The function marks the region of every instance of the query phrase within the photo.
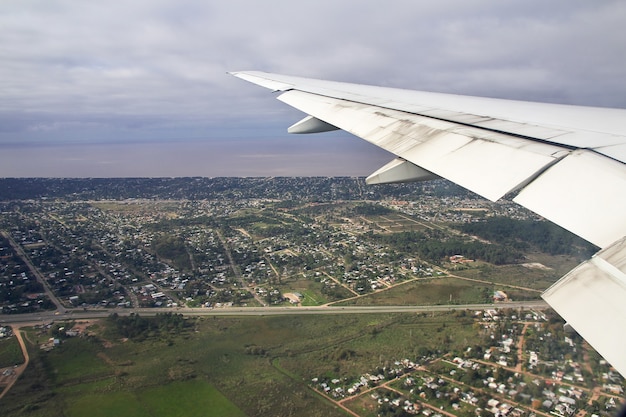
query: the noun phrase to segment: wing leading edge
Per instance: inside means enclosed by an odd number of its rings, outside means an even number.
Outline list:
[[[310,79],[257,72],[236,72],[232,75],[281,93],[278,99],[306,113],[307,117],[290,128],[291,133],[313,133],[336,129],[347,131],[394,154],[397,158],[368,177],[368,183],[404,182],[444,177],[494,202],[515,191],[515,201],[600,247],[601,251],[590,260],[578,266],[545,292],[542,297],[562,316],[622,374],[626,377],[626,355],[622,354],[626,341],[626,281],[626,198],[622,194],[626,188],[626,110],[525,102],[414,91]],[[610,322],[612,330],[605,327]]]

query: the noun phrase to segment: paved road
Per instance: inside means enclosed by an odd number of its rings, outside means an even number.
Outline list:
[[[0,314],[0,324],[9,324],[37,323],[73,319],[87,319],[104,318],[113,313],[124,315],[134,313],[146,316],[151,316],[160,313],[170,312],[190,316],[258,316],[281,315],[340,314],[372,314],[395,313],[414,313],[440,311],[497,309],[544,309],[550,307],[543,301],[536,301],[512,302],[493,304],[441,305],[415,306],[325,306],[309,307],[231,307],[210,309],[206,308],[155,308],[95,309],[89,310],[77,309],[52,312],[12,315]]]

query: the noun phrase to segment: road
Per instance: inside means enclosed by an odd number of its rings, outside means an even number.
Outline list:
[[[29,363],[29,355],[19,327],[14,327],[13,330],[16,337],[18,341],[24,357],[24,363],[20,365],[15,367],[14,371],[15,373],[12,377],[11,381],[6,385],[0,394],[0,399],[2,399],[11,388],[15,384],[19,377],[24,371],[27,367]]]
[[[55,295],[54,295],[45,279],[39,271],[39,269],[34,266],[31,261],[22,248],[22,246],[16,243],[10,234],[5,231],[1,231],[1,234],[7,239],[14,250],[19,257],[24,261],[31,272],[42,285],[46,294],[51,301],[56,305],[57,309],[61,310],[65,308],[64,307]]]
[[[253,295],[259,304],[265,306],[267,305],[257,292],[252,289],[248,286],[246,282],[243,278],[240,270],[237,263],[235,263],[231,250],[230,246],[220,230],[216,230],[216,233],[223,247],[229,261],[233,273],[243,289]]]
[[[4,325],[47,322],[64,320],[89,319],[105,318],[114,313],[121,315],[127,315],[134,313],[145,316],[150,316],[167,312],[181,314],[188,316],[258,316],[281,315],[352,314],[414,313],[444,311],[467,310],[502,309],[544,309],[549,307],[543,300],[489,304],[441,305],[411,306],[320,306],[298,307],[247,307],[205,308],[124,308],[102,309],[72,309],[40,313],[13,315],[6,315],[0,314],[0,322]]]

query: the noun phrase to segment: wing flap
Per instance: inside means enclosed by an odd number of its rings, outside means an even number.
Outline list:
[[[586,150],[577,150],[551,167],[526,187],[513,200],[602,248],[611,244],[626,234],[626,199],[622,196],[626,188],[626,165]]]
[[[626,356],[623,351],[626,344],[626,296],[626,239],[621,239],[571,271],[543,293],[541,297],[564,318],[578,333],[592,344],[597,351],[623,375],[626,373]]]

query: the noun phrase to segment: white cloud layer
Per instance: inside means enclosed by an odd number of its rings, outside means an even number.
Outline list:
[[[264,153],[262,137],[283,138],[283,130],[299,115],[271,98],[268,92],[226,75],[227,71],[255,69],[289,74],[416,89],[588,105],[626,107],[626,36],[622,35],[626,15],[625,1],[540,0],[440,0],[436,2],[408,0],[319,0],[315,1],[251,0],[126,0],[24,0],[0,2],[0,148],[34,144],[135,143],[175,142],[182,147],[190,140],[218,141],[226,138],[259,139],[259,153]],[[11,172],[0,167],[0,176],[12,176]],[[220,175],[192,172],[186,175]],[[67,176],[89,175],[77,171]]]

